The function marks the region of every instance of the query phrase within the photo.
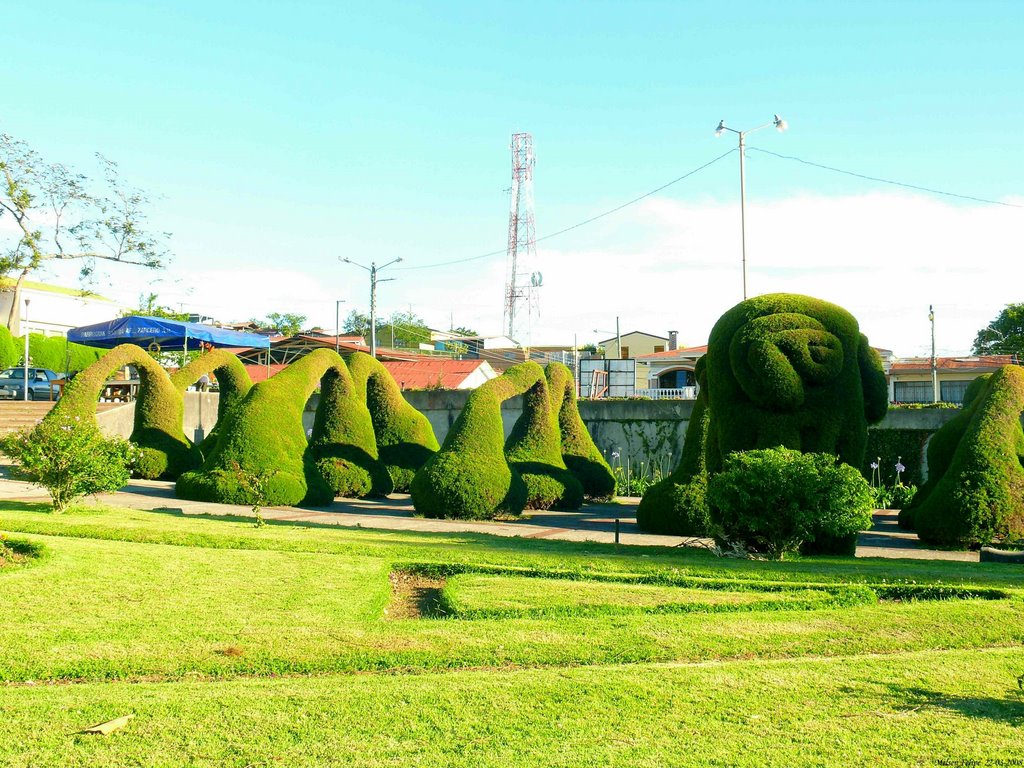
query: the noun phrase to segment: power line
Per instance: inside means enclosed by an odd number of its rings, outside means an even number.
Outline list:
[[[821,169],[862,179],[901,187],[929,193],[989,204],[1017,208],[1024,208],[1023,205],[988,199],[945,191],[888,179],[872,176],[821,164],[798,157],[779,153],[756,147],[747,147],[748,151],[758,152],[782,159],[796,162]]]
[[[536,242],[547,240],[561,235],[591,223],[618,212],[674,185],[694,175],[720,161],[737,150],[733,148],[698,167],[652,190],[613,208],[554,232],[541,237],[536,238]],[[415,270],[439,267],[470,262],[494,256],[506,254],[506,248],[470,257],[429,264],[399,268],[394,271],[405,270]]]

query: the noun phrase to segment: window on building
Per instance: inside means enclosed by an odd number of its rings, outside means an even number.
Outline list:
[[[898,381],[894,383],[894,401],[902,403],[924,403],[933,402],[933,387],[931,381],[912,381],[902,382]]]
[[[963,402],[965,393],[970,381],[942,381],[940,384],[940,397],[943,402],[954,403],[958,404]]]
[[[654,348],[654,353],[658,353],[666,351],[664,345],[655,345]]]
[[[621,349],[621,356],[620,354],[621,359],[627,359],[630,357],[629,352],[629,346],[623,346]]]

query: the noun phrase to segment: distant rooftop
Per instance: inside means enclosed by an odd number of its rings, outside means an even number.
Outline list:
[[[88,290],[82,289],[70,288],[25,280],[22,284],[22,289],[27,289],[44,292],[84,298],[116,304],[117,302]],[[11,291],[16,285],[16,279],[8,277],[0,277],[0,291]]]

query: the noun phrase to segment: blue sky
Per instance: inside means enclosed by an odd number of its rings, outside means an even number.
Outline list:
[[[657,187],[731,147],[736,139],[712,136],[719,118],[742,129],[783,114],[792,130],[756,134],[751,145],[865,173],[996,200],[1021,202],[1024,6],[1019,3],[381,3],[48,3],[5,8],[7,71],[0,129],[28,141],[47,158],[88,168],[94,150],[119,161],[125,178],[155,194],[153,225],[171,233],[175,267],[155,289],[164,297],[228,319],[276,311],[302,311],[317,322],[333,326],[334,298],[365,309],[365,276],[336,257],[384,261],[400,255],[410,267],[501,249],[505,243],[510,133],[530,130],[536,145],[536,233],[549,233]],[[939,347],[964,352],[977,328],[1019,295],[1005,278],[1024,278],[1019,243],[1024,210],[923,196],[751,153],[748,157],[749,245],[752,291],[790,289],[836,299],[857,313],[877,344],[915,355],[926,341],[927,303],[935,303],[947,333]],[[702,343],[713,320],[739,298],[736,154],[640,205],[542,245],[539,254],[546,281],[534,343],[562,341],[615,321],[655,332],[677,327],[685,343]],[[413,308],[437,327],[454,322],[499,332],[504,257],[463,266],[402,272],[381,291],[382,310]],[[966,255],[973,267],[986,259],[995,267],[948,280],[960,257],[941,244],[962,241],[986,227],[986,252]],[[111,274],[108,293],[136,296],[154,276],[123,269]],[[859,283],[836,254],[866,232],[876,235],[861,245],[867,275]],[[803,233],[801,212],[830,227]],[[908,260],[908,249],[938,249]],[[636,279],[626,291],[623,269]],[[807,254],[787,266],[786,254]]]

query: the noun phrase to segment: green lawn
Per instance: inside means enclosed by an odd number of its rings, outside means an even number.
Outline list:
[[[258,529],[245,520],[86,507],[53,517],[42,505],[0,502],[0,528],[31,555],[0,562],[0,716],[5,724],[0,765],[736,765],[934,764],[943,759],[1024,760],[1024,703],[1015,676],[1024,674],[1024,566],[821,558],[771,564],[718,559],[705,552],[458,535],[387,532],[277,523]],[[461,616],[388,619],[392,571],[433,576],[443,603]],[[124,730],[105,738],[77,735],[81,728],[128,713],[136,716]],[[892,599],[962,594],[1000,599]]]

